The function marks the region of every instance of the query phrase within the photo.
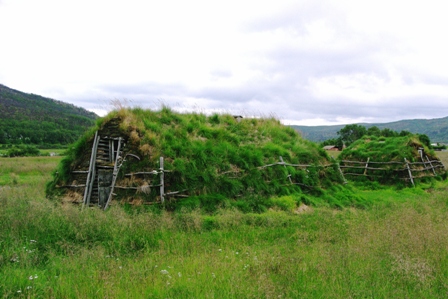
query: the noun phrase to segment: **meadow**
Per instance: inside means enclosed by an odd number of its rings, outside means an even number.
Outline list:
[[[61,204],[45,198],[45,184],[51,180],[51,173],[60,161],[61,157],[27,157],[23,158],[0,158],[0,293],[3,298],[446,298],[448,294],[448,183],[438,181],[404,189],[382,188],[378,190],[355,190],[370,203],[363,208],[346,207],[335,209],[322,204],[311,206],[302,205],[293,209],[271,209],[264,213],[243,213],[234,209],[223,209],[209,215],[199,210],[177,212],[169,212],[159,209],[128,208],[114,204],[106,213],[96,209],[82,209],[78,206]],[[444,152],[439,155],[447,166],[447,156]]]

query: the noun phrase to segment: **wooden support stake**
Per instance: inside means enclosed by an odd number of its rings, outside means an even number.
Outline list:
[[[430,165],[432,169],[434,175],[436,175],[436,172],[432,163],[428,157],[427,155],[426,158]]]
[[[347,184],[347,182],[342,171],[340,167],[340,164],[339,163],[335,164],[337,165],[339,172],[343,180],[343,183],[346,184]]]
[[[113,140],[109,140],[109,145],[110,143],[109,150],[110,153],[109,158],[109,162],[115,161],[114,160],[114,153],[115,155],[114,149],[114,145],[115,141]]]
[[[160,196],[161,202],[163,205],[164,201],[164,158],[162,157],[160,157],[160,176]]]
[[[368,174],[367,173],[368,165],[370,160],[370,156],[367,160],[366,164],[365,165],[364,175]]]
[[[411,181],[413,186],[415,187],[415,186],[411,170],[408,162],[406,158],[404,158],[407,168],[409,175]]]
[[[114,189],[118,173],[119,169],[121,165],[118,165],[120,156],[121,138],[119,138],[118,141],[117,153],[114,165],[113,175],[110,193],[107,201],[103,209],[104,210],[106,210],[112,199]]]
[[[287,168],[283,159],[282,156],[279,157],[280,159],[281,164],[283,164],[285,169]],[[289,172],[287,176],[291,184],[293,184],[291,177],[291,173],[290,175]]]

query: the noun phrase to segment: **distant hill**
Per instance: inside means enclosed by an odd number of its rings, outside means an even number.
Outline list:
[[[85,130],[95,124],[95,119],[99,117],[94,113],[73,105],[59,101],[33,94],[28,94],[12,89],[0,84],[0,144],[11,143],[23,143],[47,145],[68,144],[76,141]]]
[[[423,119],[403,120],[394,122],[373,124],[369,123],[357,123],[368,128],[374,126],[376,126],[381,129],[388,128],[395,131],[400,132],[404,130],[413,133],[426,134],[432,142],[448,143],[448,117],[433,119]],[[305,139],[316,142],[321,142],[333,138],[338,137],[337,132],[338,131],[346,126],[344,125],[336,125],[332,126],[291,126],[295,129],[300,132]]]

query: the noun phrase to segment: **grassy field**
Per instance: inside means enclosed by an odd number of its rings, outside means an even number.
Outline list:
[[[210,216],[199,211],[171,213],[155,209],[147,211],[114,206],[105,213],[95,209],[82,210],[76,206],[59,204],[46,199],[44,193],[45,185],[59,161],[60,157],[37,157],[33,158],[0,158],[0,293],[3,298],[446,298],[448,294],[448,213],[447,182],[439,182],[419,187],[399,190],[387,189],[368,191],[359,189],[358,194],[374,204],[362,209],[348,207],[336,210],[324,207],[301,206],[293,211],[270,210],[262,214],[244,214],[235,210],[221,210]]]

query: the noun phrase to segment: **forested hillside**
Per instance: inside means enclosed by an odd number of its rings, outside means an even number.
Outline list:
[[[403,120],[395,122],[374,124],[360,123],[367,128],[375,126],[381,129],[387,128],[397,132],[404,131],[408,131],[415,134],[424,134],[428,136],[432,142],[448,143],[448,117],[433,119],[425,119]],[[316,142],[321,142],[329,139],[338,137],[337,132],[346,125],[337,125],[333,126],[291,126],[301,133],[304,138]]]
[[[33,94],[28,94],[12,89],[0,84],[0,144],[18,144],[23,143],[28,144],[45,145],[68,144],[73,142],[79,138],[87,128],[93,126],[98,116],[94,113],[73,105],[59,101]]]

